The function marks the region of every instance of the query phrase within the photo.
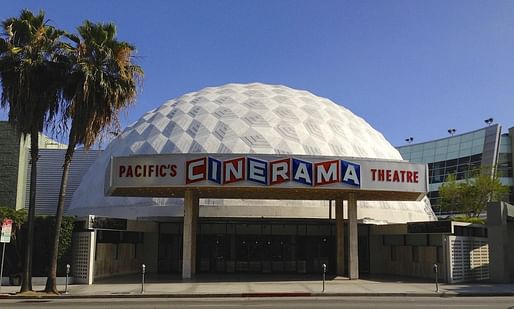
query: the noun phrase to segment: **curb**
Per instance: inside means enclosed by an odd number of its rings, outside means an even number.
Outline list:
[[[135,298],[233,298],[284,297],[487,297],[514,296],[514,292],[487,292],[483,293],[463,292],[418,293],[395,292],[389,293],[333,293],[311,292],[262,292],[260,293],[221,293],[187,294],[107,294],[61,295],[24,296],[13,294],[0,294],[0,299],[93,299],[106,299],[111,298],[115,299],[128,298],[134,299]]]

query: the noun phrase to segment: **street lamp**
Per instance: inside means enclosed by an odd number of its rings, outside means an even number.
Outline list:
[[[448,128],[448,133],[452,136],[455,134],[456,130],[457,129],[451,128],[449,130]]]
[[[412,137],[408,137],[410,138],[406,138],[405,141],[409,144],[411,144],[413,142],[414,138]]]
[[[487,118],[489,119],[485,119],[484,122],[490,126],[493,122],[494,119],[492,118]]]

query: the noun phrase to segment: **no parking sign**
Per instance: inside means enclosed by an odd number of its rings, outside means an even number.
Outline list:
[[[3,220],[2,225],[0,240],[0,243],[9,243],[11,238],[12,224],[12,219],[7,218]]]

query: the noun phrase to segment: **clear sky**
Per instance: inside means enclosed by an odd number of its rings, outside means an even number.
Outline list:
[[[145,112],[185,93],[228,83],[259,82],[284,85],[306,90],[345,106],[366,120],[395,146],[405,144],[405,138],[413,136],[415,143],[448,136],[447,129],[454,128],[461,133],[485,126],[484,119],[492,117],[506,128],[514,126],[514,1],[434,0],[318,1],[288,1],[284,0],[236,1],[215,0],[192,1],[121,0],[53,1],[3,1],[0,5],[0,19],[18,15],[21,9],[44,10],[51,24],[71,32],[86,19],[102,22],[114,22],[118,28],[118,38],[132,43],[137,46],[137,63],[145,69],[143,89],[136,103],[123,118],[123,125],[135,121]]]

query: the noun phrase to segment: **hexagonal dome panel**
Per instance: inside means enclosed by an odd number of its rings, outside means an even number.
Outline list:
[[[137,154],[182,153],[242,153],[320,155],[375,158],[402,160],[401,155],[383,136],[365,121],[342,106],[306,91],[298,90],[284,86],[254,83],[250,84],[229,84],[218,87],[209,87],[166,102],[160,107],[146,113],[136,122],[125,129],[106,149],[93,164],[74,195],[69,212],[78,215],[94,214],[128,218],[160,216],[182,216],[182,199],[166,198],[105,197],[103,193],[105,172],[110,157]],[[322,218],[327,216],[327,201],[307,201],[201,200],[201,215],[220,217],[308,217]],[[397,222],[431,220],[435,218],[428,202],[363,202],[359,203],[359,217],[372,219],[376,221]]]

